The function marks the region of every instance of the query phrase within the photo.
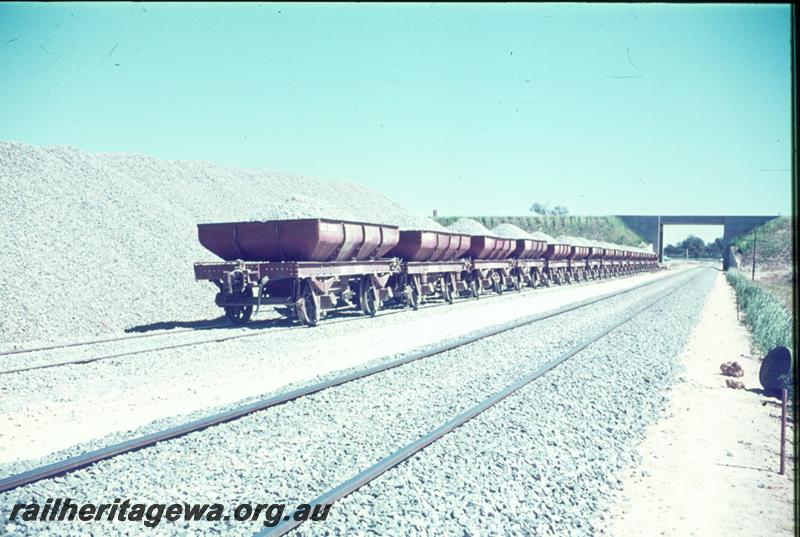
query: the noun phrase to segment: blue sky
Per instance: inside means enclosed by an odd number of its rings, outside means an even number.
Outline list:
[[[534,201],[567,206],[573,214],[786,214],[790,212],[790,104],[789,7],[744,5],[492,5],[72,4],[5,4],[0,4],[0,138],[40,145],[67,144],[91,151],[139,152],[172,159],[204,159],[237,166],[256,167],[362,182],[419,212],[447,215],[526,214]],[[693,230],[714,237],[701,228],[679,228],[667,241]]]

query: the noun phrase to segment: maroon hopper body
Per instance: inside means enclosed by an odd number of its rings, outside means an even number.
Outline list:
[[[574,260],[574,261],[583,260],[587,258],[589,254],[589,247],[583,246],[574,245],[570,245],[570,251],[568,255],[567,254],[567,259]]]
[[[551,243],[547,245],[547,248],[543,256],[546,259],[551,261],[565,259],[567,258],[571,251],[569,245],[563,244]]]
[[[590,246],[590,252],[588,258],[593,259],[601,259],[605,256],[605,252],[604,248],[592,246],[591,248]]]
[[[475,259],[482,260],[491,259],[495,260],[508,258],[513,251],[516,245],[514,240],[492,236],[482,235],[472,235],[470,248],[467,252],[467,256]]]
[[[542,257],[547,248],[547,243],[544,241],[533,239],[516,239],[516,247],[511,256],[516,259],[538,259]]]
[[[393,226],[325,219],[298,219],[255,222],[198,224],[198,235],[200,243],[207,249],[225,260],[264,261],[329,261],[364,260],[382,257],[398,243],[399,229]]]
[[[437,261],[458,259],[466,253],[470,245],[470,237],[467,235],[425,230],[405,230],[399,232],[399,241],[389,254],[391,256],[414,262],[423,261]]]

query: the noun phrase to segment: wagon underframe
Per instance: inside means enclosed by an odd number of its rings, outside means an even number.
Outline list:
[[[465,294],[477,298],[487,289],[501,294],[506,290],[520,290],[522,286],[534,287],[550,285],[551,281],[558,284],[630,274],[646,270],[658,270],[661,266],[651,257],[641,257],[617,250],[609,250],[599,255],[594,252],[570,251],[560,244],[541,252],[542,258],[530,253],[535,251],[518,245],[517,251],[536,258],[477,259],[463,258],[444,260],[405,261],[398,257],[362,260],[292,261],[254,261],[234,260],[206,263],[194,263],[195,279],[210,281],[219,289],[215,299],[216,304],[224,309],[227,317],[235,323],[244,323],[263,305],[276,305],[281,313],[313,326],[329,311],[357,308],[367,315],[374,315],[387,303],[415,308],[427,299],[438,297],[451,304],[456,296]]]
[[[249,262],[241,261],[195,264],[195,276],[197,280],[209,280],[219,288],[215,301],[217,305],[224,308],[227,316],[234,322],[243,323],[249,320],[254,308],[258,309],[262,305],[284,305],[305,324],[315,325],[324,313],[333,310],[359,307],[365,314],[374,315],[379,309],[382,302],[392,297],[392,290],[387,284],[391,276],[402,270],[399,261],[395,259],[382,260],[327,262]]]

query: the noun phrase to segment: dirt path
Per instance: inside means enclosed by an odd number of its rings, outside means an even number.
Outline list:
[[[779,476],[780,405],[774,399],[761,396],[758,378],[759,360],[750,356],[750,340],[746,329],[736,321],[735,295],[721,273],[708,298],[700,320],[681,358],[686,369],[681,383],[672,388],[669,405],[662,419],[651,427],[639,450],[643,462],[623,479],[623,490],[611,499],[611,515],[607,522],[608,533],[615,536],[728,536],[793,535],[793,460],[787,458],[787,476]],[[748,391],[727,388],[719,364],[736,359],[744,369],[743,382]],[[794,453],[793,430],[787,430],[787,453]]]

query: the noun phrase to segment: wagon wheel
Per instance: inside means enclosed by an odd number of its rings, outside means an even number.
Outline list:
[[[230,306],[225,306],[224,309],[226,317],[233,323],[237,325],[242,325],[248,322],[252,316],[253,308],[252,304],[243,306],[239,305],[232,305]],[[243,291],[234,295],[234,299],[240,299],[249,296]]]
[[[419,289],[417,283],[418,283],[415,276],[411,276],[409,280],[404,287],[403,292],[405,298],[406,304],[414,310],[418,309],[420,301],[420,294]]]
[[[320,320],[321,312],[320,299],[314,292],[310,282],[306,281],[302,284],[302,288],[296,309],[301,322],[309,326],[316,326]]]
[[[531,288],[535,288],[537,285],[537,280],[539,280],[538,275],[534,270],[531,270],[529,276],[528,286]]]
[[[454,300],[455,288],[454,280],[452,274],[446,273],[444,276],[442,284],[442,292],[444,300],[449,304],[452,304]]]
[[[516,272],[511,276],[511,284],[514,291],[519,292],[521,291],[521,281],[520,274]]]
[[[492,279],[492,289],[495,293],[500,294],[504,293],[503,292],[503,286],[499,277],[499,276],[495,275]]]
[[[359,301],[362,312],[366,315],[375,316],[381,308],[381,302],[378,290],[374,285],[370,276],[366,275],[362,277],[359,287]]]
[[[470,280],[469,289],[470,287],[470,292],[473,298],[479,299],[481,294],[481,287],[479,278],[474,277]]]
[[[404,298],[407,306],[410,306],[412,309],[417,310],[419,305],[418,300],[418,295],[414,289],[412,285],[408,284],[404,286],[403,292]]]

